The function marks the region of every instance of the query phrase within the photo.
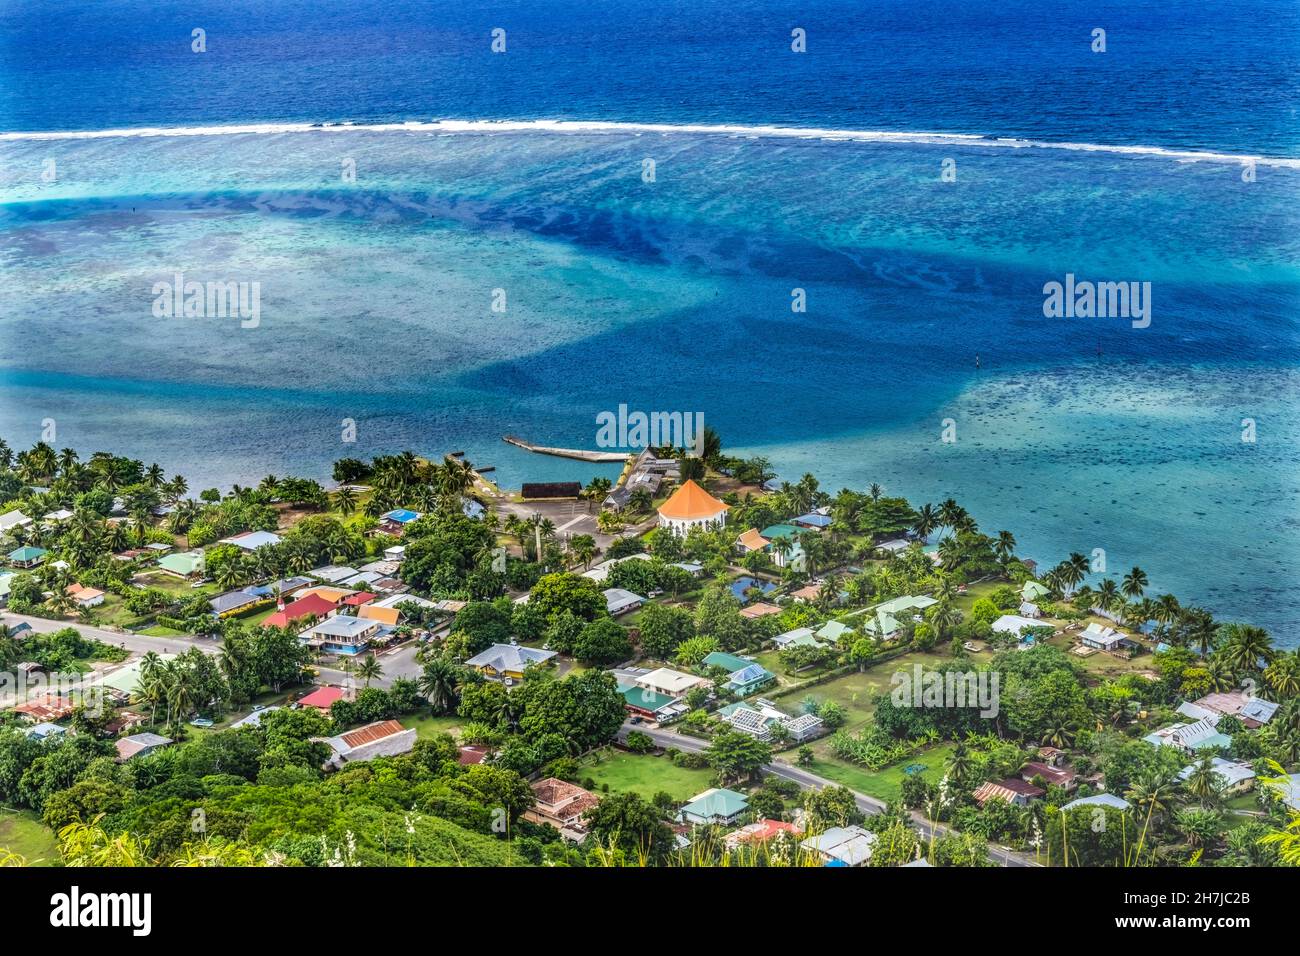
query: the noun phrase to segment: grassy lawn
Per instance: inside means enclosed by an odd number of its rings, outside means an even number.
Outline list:
[[[192,586],[192,582],[159,571],[138,573],[134,578],[135,583],[141,584],[146,587],[161,590],[178,597],[185,598],[195,594],[202,594],[206,596],[211,596],[220,590],[214,583],[210,582],[196,588]]]
[[[900,799],[901,793],[901,783],[905,776],[904,769],[915,764],[923,764],[927,769],[920,772],[921,777],[936,784],[942,776],[944,763],[950,755],[955,745],[950,742],[943,742],[923,752],[908,757],[896,764],[875,772],[829,757],[822,751],[807,769],[811,772],[846,786],[853,790],[887,801]]]
[[[639,755],[611,749],[596,752],[580,763],[578,777],[580,781],[589,778],[595,781],[597,791],[606,788],[613,792],[633,791],[648,799],[661,791],[671,794],[676,800],[683,802],[712,787],[713,771],[706,769],[688,769],[676,766],[666,756]]]
[[[186,636],[183,631],[160,625],[155,625],[141,630],[136,633],[145,636],[159,637]]]
[[[404,728],[417,730],[417,739],[431,738],[445,733],[457,738],[460,732],[462,720],[456,715],[438,717],[427,710],[403,716],[398,719]]]
[[[273,603],[268,606],[247,614],[235,615],[235,618],[242,623],[250,626],[260,624],[268,617],[277,611],[277,606]]]
[[[0,850],[8,850],[23,856],[30,865],[60,866],[55,836],[40,820],[35,813],[28,811],[18,811],[0,808]]]
[[[787,711],[796,710],[804,697],[811,697],[819,701],[834,700],[848,710],[848,718],[843,729],[854,733],[871,720],[874,708],[872,703],[874,695],[890,689],[893,674],[899,671],[909,670],[916,662],[930,668],[950,658],[945,654],[931,652],[912,652],[877,665],[862,673],[851,673],[808,689],[802,693],[797,693],[781,698],[779,702]]]

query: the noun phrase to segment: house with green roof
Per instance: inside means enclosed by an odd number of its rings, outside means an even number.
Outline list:
[[[24,546],[14,550],[8,554],[8,560],[17,567],[26,568],[31,568],[41,563],[47,553],[47,549],[31,546]]]
[[[660,723],[673,720],[689,709],[684,703],[679,703],[679,698],[672,697],[649,688],[636,685],[619,685],[618,692],[623,696],[626,708],[632,715]]]
[[[713,788],[698,795],[682,807],[679,816],[682,823],[697,825],[718,825],[727,826],[734,825],[748,810],[748,800],[745,795],[728,789]]]
[[[1048,597],[1050,593],[1049,589],[1041,583],[1033,581],[1026,581],[1022,587],[1020,594],[1021,594],[1022,601],[1032,603],[1036,602],[1043,598]]]
[[[831,643],[837,643],[844,635],[854,633],[852,628],[838,621],[829,621],[816,631],[815,635],[819,640]]]
[[[166,555],[159,559],[158,566],[162,571],[181,578],[193,578],[202,574],[204,567],[204,555],[200,550]]]
[[[739,696],[746,696],[767,686],[775,681],[775,675],[757,663],[723,652],[713,652],[706,656],[702,663],[706,668],[718,667],[727,671],[730,676],[724,687]]]

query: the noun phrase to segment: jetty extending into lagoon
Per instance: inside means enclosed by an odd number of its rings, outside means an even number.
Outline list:
[[[630,455],[626,452],[619,452],[613,451],[607,452],[559,448],[535,445],[515,436],[505,435],[502,440],[530,452],[596,463],[626,463]]]

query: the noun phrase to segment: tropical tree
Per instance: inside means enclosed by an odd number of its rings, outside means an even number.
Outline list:
[[[1146,573],[1139,567],[1134,566],[1124,577],[1121,584],[1121,592],[1129,599],[1135,601],[1142,597],[1149,582]]]

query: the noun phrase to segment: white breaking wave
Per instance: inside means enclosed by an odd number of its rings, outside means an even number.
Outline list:
[[[910,132],[730,124],[666,124],[604,121],[538,120],[448,120],[366,124],[265,123],[179,127],[147,127],[86,131],[0,132],[0,142],[121,138],[280,134],[299,133],[402,132],[442,134],[509,133],[715,135],[749,138],[775,138],[870,143],[920,144],[964,147],[1033,148],[1158,157],[1182,161],[1198,161],[1264,165],[1272,167],[1300,169],[1300,159],[1137,145],[1116,145],[992,137],[962,133]]]

